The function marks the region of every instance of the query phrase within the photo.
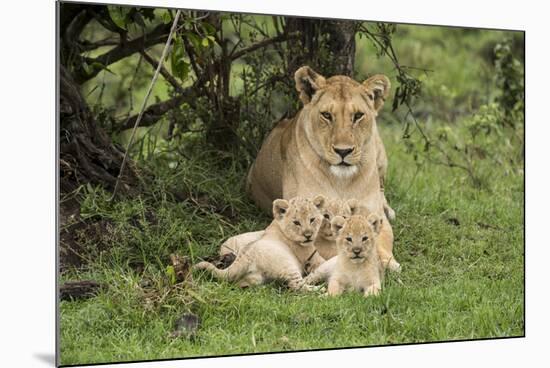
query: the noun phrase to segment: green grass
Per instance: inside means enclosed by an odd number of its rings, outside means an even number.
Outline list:
[[[110,221],[112,226],[105,240],[111,248],[95,255],[85,270],[68,270],[61,279],[95,279],[109,286],[98,296],[87,301],[61,302],[61,363],[67,364],[247,353],[511,336],[524,334],[523,304],[523,176],[505,176],[494,167],[490,190],[475,189],[461,172],[444,167],[427,165],[417,168],[400,141],[400,131],[392,126],[381,130],[391,159],[387,194],[398,216],[394,224],[396,256],[403,266],[403,273],[387,275],[382,296],[366,299],[355,293],[330,300],[319,293],[303,294],[291,292],[276,284],[245,290],[229,284],[215,282],[203,274],[195,273],[193,283],[184,289],[171,290],[164,271],[169,253],[178,251],[194,259],[213,254],[224,238],[245,231],[263,228],[270,219],[259,213],[242,192],[243,171],[240,167],[223,166],[224,159],[210,152],[191,161],[182,160],[178,168],[163,174],[156,185],[162,189],[173,181],[186,188],[193,198],[200,198],[207,204],[199,206],[191,201],[178,202],[154,193],[149,199],[133,198],[112,204],[106,201],[109,195],[99,190],[87,190],[82,207],[83,216],[94,214]],[[203,320],[194,340],[169,337],[176,319],[186,312],[196,313]],[[170,294],[161,302],[147,301],[147,292],[152,290],[157,294]],[[132,269],[137,264],[146,265],[142,275]],[[153,288],[142,286],[143,280],[152,280]],[[147,213],[154,213],[154,220],[147,219]]]

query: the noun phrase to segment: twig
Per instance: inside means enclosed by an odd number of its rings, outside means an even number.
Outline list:
[[[146,51],[141,51],[140,53],[143,57],[151,66],[156,67],[160,64],[160,74],[174,87],[177,92],[181,93],[185,92],[183,88],[171,74],[163,67],[161,63],[156,62]]]
[[[160,24],[147,34],[135,39],[121,43],[117,46],[94,58],[85,58],[86,62],[91,65],[95,62],[107,66],[140,51],[140,50],[148,48],[162,42],[162,41],[166,35],[166,25]],[[78,83],[83,83],[95,77],[102,69],[98,68],[94,68],[90,73],[85,73],[81,72],[76,75],[75,78]]]
[[[182,11],[178,10],[174,18],[173,24],[167,39],[161,56],[156,70],[148,89],[142,104],[140,111],[133,128],[132,133],[128,142],[127,146],[120,169],[115,185],[112,196],[110,199],[112,201],[116,195],[127,160],[130,148],[133,142],[137,128],[142,117],[148,100],[152,91],[154,85],[160,73],[161,68],[171,43],[181,12]]]
[[[283,34],[276,36],[272,38],[265,39],[247,47],[239,50],[230,55],[231,60],[235,60],[241,57],[246,54],[274,43],[282,42],[287,41],[294,38],[298,38],[300,36],[297,32],[295,33],[287,34]]]

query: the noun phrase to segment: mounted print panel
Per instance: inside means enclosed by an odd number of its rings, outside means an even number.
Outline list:
[[[238,355],[518,337],[524,337],[524,128],[524,32],[307,17],[60,2],[58,6],[58,142],[59,146],[58,361],[61,366]]]

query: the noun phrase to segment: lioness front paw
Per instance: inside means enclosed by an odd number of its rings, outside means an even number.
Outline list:
[[[402,269],[401,265],[396,261],[393,259],[392,259],[388,262],[388,266],[387,266],[391,271],[395,272],[400,273]]]
[[[388,219],[388,220],[392,221],[394,220],[396,216],[395,212],[388,204],[384,205],[384,210],[385,214]]]

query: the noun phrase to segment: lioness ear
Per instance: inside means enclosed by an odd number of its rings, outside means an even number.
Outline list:
[[[381,229],[382,223],[382,218],[377,215],[373,213],[367,217],[367,220],[373,228],[375,233],[378,234],[379,234]]]
[[[374,100],[374,105],[376,110],[379,111],[382,107],[386,98],[388,97],[391,86],[390,80],[384,75],[378,74],[369,78],[363,82],[363,86],[366,88],[368,93],[371,94]]]
[[[351,214],[353,215],[357,214],[359,207],[359,202],[355,199],[350,199],[346,201],[346,205],[350,208]]]
[[[335,233],[339,234],[340,230],[343,228],[345,221],[345,219],[341,216],[335,216],[331,221],[331,229],[333,233]]]
[[[319,209],[322,209],[325,203],[325,197],[321,195],[317,195],[312,201],[315,206]]]
[[[273,203],[273,209],[272,207],[273,214],[273,218],[279,220],[284,216],[289,206],[289,202],[283,199],[275,199]]]
[[[294,77],[296,85],[296,89],[300,94],[300,98],[304,105],[310,102],[312,98],[316,91],[324,86],[326,82],[325,78],[316,72],[308,66],[301,66],[295,73]]]

